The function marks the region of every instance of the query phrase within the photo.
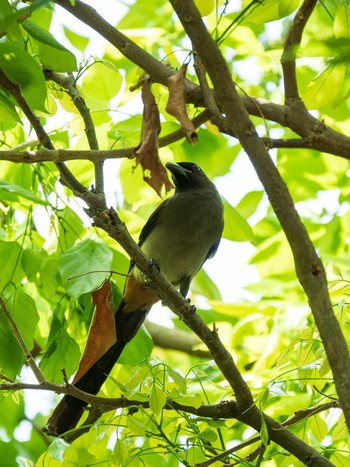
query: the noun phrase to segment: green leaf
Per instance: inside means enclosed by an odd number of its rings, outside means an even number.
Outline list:
[[[345,76],[345,65],[340,63],[336,64],[332,63],[320,74],[312,81],[310,82],[305,91],[303,96],[306,107],[310,109],[317,109],[324,106],[333,100],[338,96],[342,89]]]
[[[233,241],[241,242],[244,241],[249,241],[253,242],[255,238],[253,231],[249,224],[238,212],[235,208],[224,199],[223,198],[224,210],[224,227],[223,238]]]
[[[200,437],[202,439],[204,439],[212,443],[213,443],[217,440],[218,436],[216,432],[212,429],[211,428],[207,428],[202,431],[201,430]]]
[[[236,209],[241,216],[246,219],[253,215],[257,209],[264,195],[264,191],[252,191],[248,193],[240,200],[240,201],[236,207]]]
[[[117,439],[114,446],[113,452],[115,459],[117,465],[121,467],[125,467],[128,465],[129,457],[129,451],[130,453],[128,446],[122,440],[118,439]]]
[[[84,76],[82,87],[82,93],[84,97],[90,97],[90,98],[104,101],[108,101],[114,97],[120,90],[123,80],[121,75],[117,69],[109,62],[104,61],[102,62],[97,62],[90,66]]]
[[[24,43],[23,38],[17,20],[17,16],[15,12],[11,8],[8,0],[0,0],[0,31],[7,33],[7,36],[13,41],[18,41],[24,47]]]
[[[17,113],[15,105],[8,99],[3,95],[0,92],[0,121],[5,122],[21,122],[19,115]]]
[[[45,101],[47,96],[46,87],[46,83],[42,71],[34,59],[24,50],[15,44],[0,43],[0,66],[11,80],[19,84],[24,95],[30,107],[34,109],[46,112]]]
[[[245,21],[249,22],[258,23],[264,23],[280,19],[291,14],[299,5],[299,0],[266,0],[262,2],[259,1],[255,2],[251,11],[247,16]]]
[[[141,436],[145,436],[146,430],[146,423],[147,423],[144,417],[139,417],[137,413],[133,414],[129,414],[131,415],[127,418],[127,421],[128,427],[133,434]]]
[[[200,449],[196,446],[193,446],[186,450],[185,454],[185,458],[187,465],[193,466],[200,463],[204,462],[207,458],[202,450]]]
[[[85,228],[82,221],[78,215],[68,206],[64,208],[57,213],[58,229],[58,240],[61,250],[65,251],[73,246],[77,240],[79,240],[81,235],[85,232]]]
[[[45,264],[49,257],[47,252],[39,247],[33,242],[30,246],[26,248],[22,251],[21,262],[22,267],[29,281],[34,281],[39,273],[45,266]]]
[[[300,1],[298,0],[279,0],[278,5],[278,10],[279,18],[283,18],[290,15],[299,7]]]
[[[59,262],[59,271],[65,288],[68,294],[74,298],[77,298],[84,293],[89,292],[99,287],[106,277],[107,273],[98,271],[110,271],[113,257],[112,251],[103,243],[87,239],[69,249],[61,255]]]
[[[58,384],[63,382],[63,376],[60,369],[64,368],[68,377],[74,373],[77,370],[80,357],[80,350],[76,340],[69,336],[66,330],[61,326],[45,353],[39,364],[39,366],[47,379],[50,381]]]
[[[269,440],[269,436],[267,427],[263,412],[262,410],[261,412],[261,420],[260,435],[262,444],[266,447],[267,445],[268,447]]]
[[[186,388],[186,379],[177,371],[171,367],[169,366],[167,366],[167,370],[169,375],[174,382],[179,388],[181,390],[185,390]]]
[[[1,337],[0,342],[0,373],[6,374],[7,377],[13,379],[18,375],[24,362],[25,358],[23,352],[20,347],[15,337],[7,319],[3,312],[2,308],[0,308],[0,333]]]
[[[12,184],[4,180],[0,180],[0,199],[12,201],[19,201],[18,196],[34,202],[34,203],[47,206],[51,204],[50,203],[42,199],[33,193],[17,185]]]
[[[23,279],[24,273],[20,264],[19,257],[20,259],[21,249],[20,245],[16,242],[8,242],[0,240],[0,253],[1,263],[0,286],[0,290],[3,290],[6,285],[10,282],[17,284]]]
[[[41,266],[39,274],[40,274],[41,285],[43,292],[46,297],[51,297],[56,291],[59,285],[57,280],[58,260],[52,256],[46,260],[45,264]]]
[[[65,47],[59,43],[51,33],[32,20],[26,19],[22,24],[23,27],[33,40],[33,44],[35,44],[37,48],[40,60],[44,67],[48,68],[51,70],[59,72],[72,72],[77,70],[77,66],[76,59],[73,53],[71,52]]]
[[[180,146],[176,146],[172,148],[174,154],[177,159],[193,162],[199,165],[210,179],[217,177],[226,175],[241,149],[239,145],[230,146],[227,139],[221,136],[217,136],[205,129],[200,128],[198,132],[199,142],[194,145],[190,145],[186,142],[183,142]]]
[[[68,39],[74,47],[81,51],[85,50],[90,40],[89,38],[76,33],[66,27],[63,27],[64,33]]]
[[[214,0],[195,0],[195,4],[201,16],[206,16],[208,15],[214,10],[215,4]]]
[[[39,318],[39,317],[34,300],[20,289],[12,289],[8,288],[5,295],[7,305],[12,317],[27,348],[31,350],[34,344],[34,336]]]
[[[166,403],[166,396],[163,388],[158,387],[158,386],[155,381],[152,387],[149,402],[150,408],[151,410],[155,415],[158,420],[161,415],[162,411]]]
[[[135,337],[127,344],[118,360],[118,362],[122,364],[131,366],[135,366],[139,364],[148,358],[151,354],[153,347],[153,341],[151,337],[143,326],[137,333]]]
[[[175,401],[180,404],[186,406],[197,408],[199,408],[203,403],[202,397],[198,394],[187,394],[189,395],[179,396],[181,397],[176,397]]]
[[[215,283],[211,279],[202,267],[197,274],[192,282],[191,289],[195,294],[199,294],[209,300],[221,300],[221,295],[219,290]]]
[[[348,41],[350,38],[350,13],[348,5],[342,4],[344,5],[338,5],[333,27],[334,27],[334,33],[336,38],[346,38]]]
[[[52,47],[43,43],[38,44],[39,57],[41,62],[43,66],[57,72],[63,72],[70,73],[77,70],[77,64],[75,55],[67,49],[63,50],[55,47]]]
[[[42,27],[30,19],[25,19],[21,24],[22,26],[29,35],[38,41],[51,47],[58,49],[62,51],[67,51],[67,49],[58,42],[52,34]]]

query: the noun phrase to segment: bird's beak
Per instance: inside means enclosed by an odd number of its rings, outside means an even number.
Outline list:
[[[168,169],[175,178],[179,176],[183,176],[188,177],[188,176],[191,172],[187,169],[181,166],[176,163],[169,162],[165,164],[166,168]]]

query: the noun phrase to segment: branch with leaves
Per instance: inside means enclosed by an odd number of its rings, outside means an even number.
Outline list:
[[[86,393],[78,389],[66,380],[64,385],[58,385],[46,381],[27,348],[22,337],[3,300],[0,297],[0,305],[11,325],[15,336],[21,347],[28,363],[40,384],[33,384],[13,382],[9,382],[6,377],[0,375],[0,379],[5,379],[6,383],[0,383],[0,391],[14,391],[30,389],[35,390],[45,390],[67,395],[72,395],[87,402],[92,405],[91,417],[82,429],[78,429],[69,435],[67,439],[71,441],[87,431],[91,422],[100,417],[103,412],[121,408],[149,407],[149,402],[141,402],[137,400],[129,400],[124,397],[114,398],[104,398]],[[226,401],[213,405],[203,404],[198,408],[179,403],[175,400],[167,399],[163,409],[190,413],[197,416],[219,419],[231,418],[253,421],[252,414],[242,413],[235,401]],[[302,450],[305,455],[314,457],[317,464],[322,466],[332,465],[321,456],[291,434],[281,428],[289,426],[325,410],[332,408],[339,407],[338,400],[326,404],[300,411],[282,425],[277,424],[267,417],[267,426],[274,430],[283,430],[277,436],[283,445],[285,438],[295,445],[295,450]],[[211,350],[217,353],[227,353],[218,339]],[[236,446],[233,450],[228,450],[224,453],[212,459],[212,462],[227,456],[240,448]],[[201,322],[200,326],[203,332],[207,332],[205,325]],[[248,444],[244,443],[241,448],[259,439],[253,438]],[[195,328],[198,334],[199,327]],[[183,317],[187,317],[185,312]],[[97,405],[97,410],[93,407]],[[175,294],[179,295],[175,290]]]
[[[350,366],[347,346],[331,305],[324,267],[295,208],[286,186],[268,153],[266,148],[305,148],[318,150],[348,159],[350,152],[350,138],[332,129],[309,112],[300,97],[296,72],[296,52],[316,5],[315,0],[305,0],[290,27],[281,60],[285,87],[285,105],[278,105],[266,100],[238,94],[226,61],[205,26],[201,17],[192,1],[176,0],[170,1],[193,47],[192,55],[199,84],[185,77],[186,66],[182,66],[178,72],[153,56],[106,21],[92,8],[78,0],[73,4],[67,0],[57,0],[55,3],[95,30],[119,51],[123,56],[146,72],[133,89],[141,87],[144,106],[142,132],[139,144],[113,150],[100,150],[90,111],[77,87],[76,79],[72,73],[62,74],[56,71],[44,70],[45,78],[67,91],[83,120],[89,149],[81,151],[56,149],[43,123],[31,108],[16,80],[10,78],[0,69],[0,85],[17,104],[35,131],[37,138],[15,150],[0,152],[0,160],[31,164],[44,161],[54,162],[59,171],[62,184],[87,204],[87,212],[95,226],[120,245],[143,273],[148,277],[153,289],[160,298],[205,345],[224,378],[235,398],[218,404],[206,404],[196,408],[179,404],[172,398],[167,399],[163,409],[176,410],[200,417],[235,419],[259,432],[260,436],[227,451],[222,441],[222,453],[211,450],[209,459],[195,464],[202,467],[226,458],[252,442],[261,441],[261,445],[248,459],[260,458],[270,439],[307,465],[332,466],[327,458],[292,434],[287,428],[322,411],[341,407],[350,427],[350,404],[348,397],[350,386]],[[332,369],[339,400],[326,404],[301,410],[284,423],[279,423],[262,411],[234,359],[221,340],[216,325],[209,327],[140,250],[115,209],[107,209],[104,196],[103,163],[106,159],[135,158],[142,166],[144,178],[160,194],[163,185],[170,186],[161,174],[163,168],[158,156],[158,149],[185,138],[192,144],[197,140],[197,128],[205,122],[217,126],[218,132],[237,138],[249,157],[263,185],[292,250],[298,277],[307,297]],[[35,385],[14,382],[5,376],[1,377],[7,382],[0,385],[1,390],[43,389],[72,395],[90,403],[92,407],[87,423],[93,424],[106,410],[130,407],[148,408],[151,403],[130,400],[126,398],[106,399],[82,393],[69,384],[65,375],[65,385],[55,385],[47,382],[27,349],[21,346],[24,354],[39,383]],[[182,128],[159,138],[160,122],[157,104],[152,89],[158,82],[169,89],[170,96],[166,110],[180,122]],[[270,137],[259,138],[249,116],[276,123],[295,132],[300,138],[279,139]],[[93,162],[95,182],[91,189],[80,182],[64,162],[73,160],[88,160]],[[186,102],[206,109],[192,119],[188,118]],[[2,298],[0,304],[12,326],[17,340],[20,336]],[[70,439],[80,436],[83,432],[76,432]],[[185,351],[195,356],[190,347]],[[221,44],[224,39],[221,35],[218,40]]]

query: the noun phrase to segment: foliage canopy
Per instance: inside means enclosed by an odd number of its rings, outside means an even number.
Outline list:
[[[312,466],[349,466],[350,389],[349,332],[349,257],[350,217],[348,170],[350,149],[349,126],[349,71],[350,9],[348,0],[250,0],[174,0],[93,2],[97,11],[79,0],[35,0],[24,4],[0,0],[0,130],[1,134],[0,227],[0,372],[0,452],[3,466],[34,465],[39,467],[103,465],[130,466],[219,466],[223,465]],[[151,170],[134,161],[143,128],[141,89],[149,81],[160,113],[159,157],[162,163],[173,160],[194,161],[225,190],[225,225],[223,249],[229,253],[234,241],[250,243],[250,264],[258,271],[259,281],[247,280],[245,297],[230,304],[221,298],[221,283],[202,270],[192,284],[191,301],[198,306],[194,317],[188,304],[155,275],[150,277],[159,294],[182,319],[174,316],[172,330],[148,323],[128,345],[100,394],[113,399],[113,409],[92,398],[92,406],[102,405],[103,416],[92,416],[92,429],[76,437],[74,432],[64,440],[50,437],[40,431],[48,416],[46,406],[31,411],[30,374],[34,370],[38,387],[50,394],[68,392],[61,369],[68,379],[76,372],[93,313],[91,294],[112,272],[114,303],[119,303],[130,255],[148,273],[146,261],[123,229],[122,219],[134,240],[160,199],[149,179],[161,177],[157,163]],[[197,130],[198,143],[189,144],[186,131],[167,110],[169,78],[188,63],[183,84],[187,113]],[[242,160],[249,157],[262,184],[259,189],[246,178],[254,176],[242,170]],[[230,276],[236,264],[220,264],[224,276]],[[118,207],[109,211],[103,194],[106,185],[109,203]]]

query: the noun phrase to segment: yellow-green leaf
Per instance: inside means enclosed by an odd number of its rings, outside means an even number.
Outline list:
[[[336,38],[343,38],[350,39],[350,11],[348,6],[344,4],[338,6],[333,26],[334,32]]]
[[[159,387],[154,383],[152,387],[152,388],[149,401],[150,408],[157,418],[159,417],[166,403],[166,398],[165,393],[163,389]]]
[[[215,2],[214,0],[195,0],[195,4],[197,8],[201,15],[202,16],[206,16],[208,15],[214,10]]]
[[[108,101],[114,97],[120,90],[122,82],[122,77],[118,70],[111,64],[108,62],[104,61],[94,63],[87,71],[84,75],[82,90],[82,94],[94,99],[105,101]]]
[[[310,109],[317,109],[331,102],[341,91],[345,76],[345,66],[340,63],[336,64],[332,64],[328,67],[312,81],[308,85],[303,96],[306,107]]]

